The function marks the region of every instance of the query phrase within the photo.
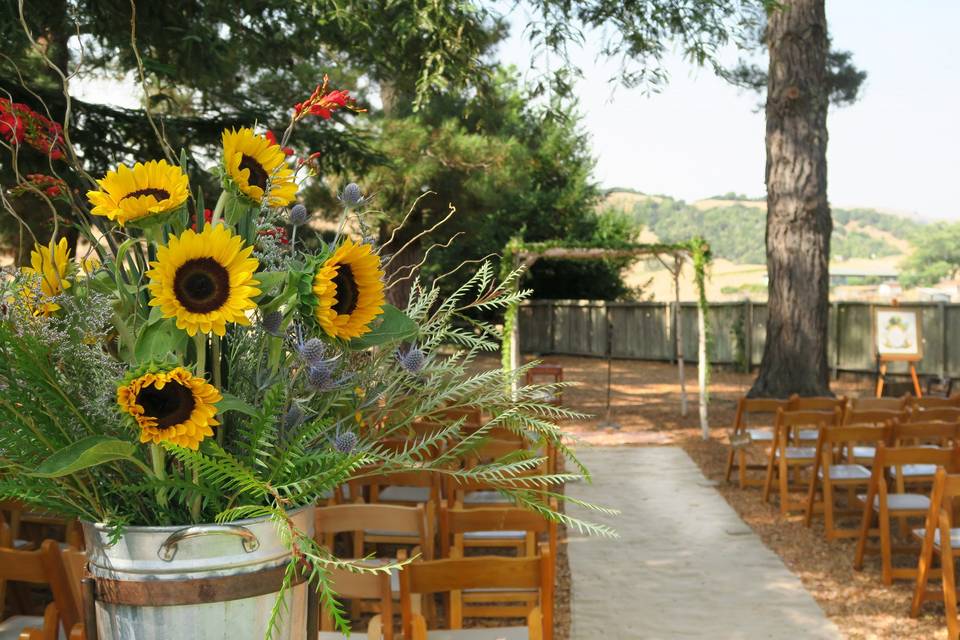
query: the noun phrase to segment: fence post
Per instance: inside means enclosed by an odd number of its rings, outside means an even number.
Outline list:
[[[948,350],[947,345],[947,329],[946,306],[945,302],[941,301],[938,304],[940,311],[940,328],[941,350],[941,361],[940,374],[941,380],[945,380],[947,377],[948,366],[947,365]]]
[[[753,313],[752,302],[748,297],[744,301],[744,335],[746,358],[746,373],[752,372],[752,356],[753,334]]]
[[[838,302],[834,301],[831,306],[833,307],[833,323],[834,347],[835,351],[834,354],[833,379],[837,381],[839,373],[840,351],[840,320],[839,315],[840,307]]]

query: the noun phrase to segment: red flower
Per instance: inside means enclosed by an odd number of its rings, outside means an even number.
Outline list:
[[[269,142],[273,145],[280,145],[275,135],[271,130],[266,130],[265,136]],[[293,155],[294,151],[291,147],[281,147],[284,154],[288,156]]]
[[[289,242],[285,228],[279,226],[269,229],[263,229],[258,231],[258,236],[267,236],[275,238],[278,243],[282,245],[287,245]]]
[[[367,111],[357,107],[354,99],[349,95],[349,91],[341,90],[328,91],[329,79],[325,74],[322,84],[318,85],[312,94],[306,101],[296,104],[294,108],[294,119],[299,120],[308,115],[314,115],[326,119],[330,119],[333,112],[341,108],[346,108],[356,112]]]
[[[14,111],[7,111],[0,113],[0,134],[9,141],[19,143],[24,140],[24,124],[23,119],[19,117]]]
[[[205,224],[211,224],[213,216],[213,211],[208,208],[204,208],[204,216]],[[190,217],[193,221],[191,228],[192,230],[197,231],[197,218],[195,213]]]

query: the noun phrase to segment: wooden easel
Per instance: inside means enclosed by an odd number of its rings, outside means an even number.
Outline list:
[[[878,355],[879,367],[876,391],[876,397],[882,397],[882,393],[885,381],[885,377],[889,362],[904,361],[909,362],[909,369],[913,384],[916,397],[918,398],[922,397],[922,393],[915,365],[921,358],[913,355],[908,356],[887,354],[885,355]]]

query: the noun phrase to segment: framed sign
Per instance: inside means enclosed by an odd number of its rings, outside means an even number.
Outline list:
[[[905,309],[896,307],[877,308],[875,312],[875,346],[877,355],[884,360],[918,360],[922,358],[922,347],[920,313],[919,309]]]

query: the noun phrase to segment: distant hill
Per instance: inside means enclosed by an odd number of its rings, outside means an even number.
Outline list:
[[[611,189],[606,195],[601,207],[626,212],[645,228],[648,239],[651,233],[662,242],[681,241],[700,234],[710,243],[714,256],[738,264],[765,264],[765,245],[764,241],[766,202],[730,193],[690,203],[665,196],[654,196],[627,189]],[[909,251],[908,237],[923,225],[915,220],[871,209],[845,209],[833,208],[834,230],[831,242],[831,253],[834,259],[872,259],[902,255]]]

